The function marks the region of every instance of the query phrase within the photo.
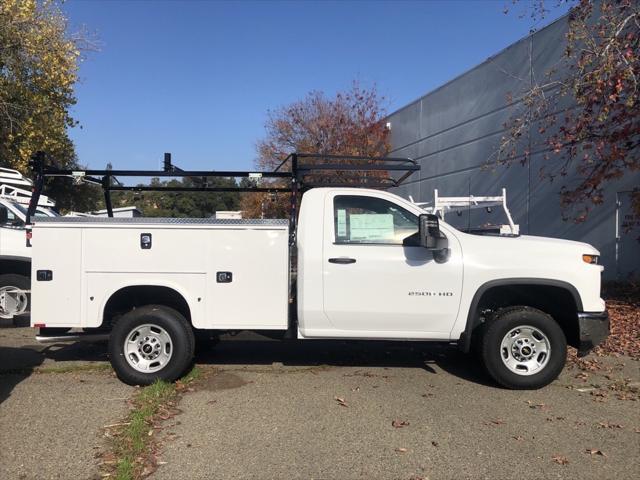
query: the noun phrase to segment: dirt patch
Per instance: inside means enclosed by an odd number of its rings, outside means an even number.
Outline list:
[[[199,379],[197,385],[198,390],[217,391],[239,388],[249,383],[239,376],[229,372],[212,372]]]

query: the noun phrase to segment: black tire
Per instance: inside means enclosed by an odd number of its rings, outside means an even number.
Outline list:
[[[160,305],[147,305],[133,310],[120,318],[115,325],[111,333],[108,347],[111,364],[120,380],[130,385],[148,385],[159,379],[171,382],[181,377],[191,365],[194,354],[194,336],[191,326],[182,314],[171,308]],[[133,367],[125,357],[125,341],[135,328],[146,324],[150,324],[159,327],[169,336],[172,344],[170,357],[165,365],[160,369],[151,373],[145,373]]]
[[[499,310],[485,326],[481,341],[481,355],[484,366],[489,375],[501,386],[511,389],[536,389],[546,386],[558,377],[566,362],[567,344],[563,330],[551,316],[534,308],[523,306],[515,306]],[[508,349],[503,350],[501,346],[507,334],[517,328],[518,327],[529,326],[545,336],[551,348],[539,371],[528,375],[516,373],[509,368],[503,360],[503,356],[507,357],[511,354]]]
[[[18,274],[2,274],[0,277],[0,288],[5,287],[14,287],[25,290],[30,290],[30,278],[26,276]],[[27,292],[27,303],[26,310],[21,314],[12,316],[13,318],[2,316],[0,318],[2,320],[3,324],[8,322],[11,323],[15,320],[19,319],[24,320],[29,318],[31,305],[31,294]]]

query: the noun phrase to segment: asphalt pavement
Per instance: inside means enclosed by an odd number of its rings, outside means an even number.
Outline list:
[[[491,384],[481,369],[453,347],[406,343],[350,342],[281,343],[277,342],[224,341],[208,354],[200,354],[199,364],[212,369],[196,392],[183,397],[179,424],[168,430],[161,466],[152,478],[162,480],[180,478],[203,479],[445,479],[636,478],[640,469],[640,410],[638,402],[638,362],[622,358],[602,358],[603,370],[596,374],[568,368],[551,386],[537,391],[508,391]]]
[[[568,367],[554,384],[537,391],[508,391],[494,385],[475,362],[452,347],[414,343],[330,341],[280,342],[243,335],[225,340],[196,358],[204,376],[193,392],[185,393],[178,406],[181,413],[167,424],[160,437],[160,464],[151,479],[393,479],[528,478],[632,479],[640,469],[639,362],[623,357],[596,358],[601,368],[596,373]],[[0,478],[46,479],[53,478],[99,479],[97,454],[105,448],[104,426],[119,421],[127,414],[127,400],[136,390],[119,382],[108,369],[105,346],[80,344],[45,347],[35,344],[31,329],[1,329],[0,334]]]
[[[97,456],[106,446],[103,427],[125,416],[128,410],[128,400],[135,389],[118,381],[108,367],[104,345],[75,344],[46,347],[36,344],[33,329],[0,329],[0,478],[9,480],[18,479],[100,479]]]

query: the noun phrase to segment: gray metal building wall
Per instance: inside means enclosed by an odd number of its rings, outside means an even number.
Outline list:
[[[521,40],[474,68],[390,115],[392,154],[398,156],[407,156],[419,161],[422,169],[412,182],[395,192],[405,197],[411,195],[415,201],[432,201],[434,188],[442,196],[499,195],[503,186],[507,188],[510,211],[522,234],[548,236],[582,241],[592,244],[601,251],[605,279],[619,279],[640,274],[640,220],[631,214],[628,192],[640,185],[640,174],[629,175],[607,186],[604,203],[593,210],[587,220],[580,224],[562,219],[559,192],[563,184],[569,185],[577,179],[571,176],[550,183],[540,179],[540,169],[559,169],[560,159],[544,160],[544,152],[534,153],[526,166],[514,165],[510,167],[486,168],[487,163],[495,158],[495,152],[504,133],[504,124],[518,107],[509,106],[507,100],[510,93],[517,97],[536,78],[540,78],[551,68],[561,64],[567,28],[567,18],[563,17],[545,28]],[[480,225],[488,214],[483,210],[473,210],[460,215],[450,214],[445,220],[455,226]],[[530,130],[533,145],[538,144],[536,128]],[[625,223],[633,227],[629,232],[621,225]]]

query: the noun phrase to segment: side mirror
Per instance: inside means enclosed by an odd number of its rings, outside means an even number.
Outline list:
[[[439,220],[436,214],[421,214],[419,217],[419,236],[420,246],[421,246],[429,250],[442,250],[448,247],[448,243],[447,239],[441,232],[439,226]]]

